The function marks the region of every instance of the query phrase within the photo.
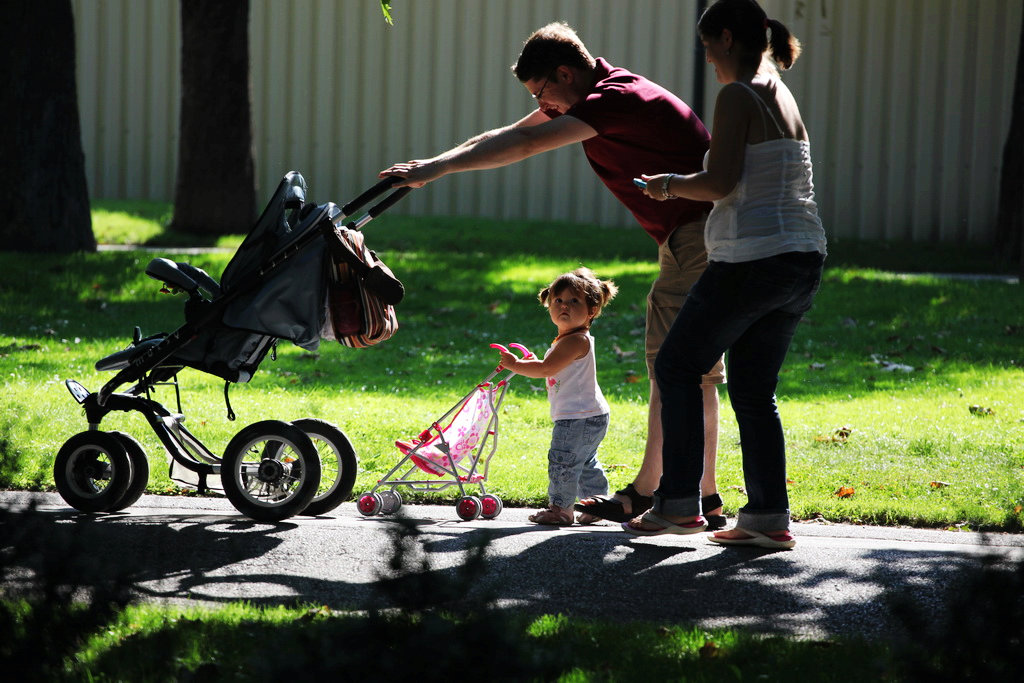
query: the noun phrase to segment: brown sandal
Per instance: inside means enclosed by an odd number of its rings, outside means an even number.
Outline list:
[[[641,514],[651,508],[653,501],[652,497],[639,494],[632,483],[615,493],[627,497],[630,501],[632,509],[627,513],[622,502],[612,496],[603,495],[591,496],[596,502],[591,504],[575,503],[574,510],[615,522],[626,522]]]

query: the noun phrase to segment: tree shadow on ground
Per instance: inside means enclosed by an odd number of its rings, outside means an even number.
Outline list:
[[[72,622],[56,632],[71,637],[70,624],[95,629],[131,600],[182,602],[199,595],[208,603],[231,602],[217,587],[260,585],[265,593],[248,601],[259,606],[325,604],[336,610],[368,610],[369,615],[414,615],[440,638],[471,638],[475,648],[483,634],[518,656],[524,652],[522,638],[496,627],[501,615],[556,615],[618,622],[626,635],[632,622],[693,625],[702,628],[729,627],[760,634],[822,638],[879,638],[903,648],[923,672],[950,665],[960,670],[1001,672],[1019,649],[1003,647],[1020,636],[1024,573],[976,554],[834,547],[829,553],[848,553],[847,568],[817,570],[794,553],[731,547],[709,555],[676,538],[633,538],[611,528],[568,534],[531,525],[466,530],[437,520],[396,517],[366,519],[381,531],[358,537],[376,539],[372,546],[353,551],[351,580],[303,575],[301,555],[293,573],[252,571],[267,555],[295,552],[282,547],[296,524],[261,525],[223,512],[155,515],[129,521],[129,514],[94,517],[60,511],[0,510],[0,551],[5,599],[29,597],[56,623],[66,618],[52,601],[89,600],[109,607],[94,610],[92,620]],[[396,625],[371,619],[360,628],[392,640],[391,651],[423,640],[423,630],[395,631]],[[974,662],[952,645],[967,632],[975,644],[986,638],[983,663]],[[440,618],[440,614],[456,614],[475,631],[472,636]],[[510,537],[533,542],[511,555],[500,552]],[[340,661],[332,654],[315,665],[325,671]],[[983,617],[968,624],[963,616],[973,611]],[[286,658],[269,658],[263,664],[285,664]],[[544,660],[536,671],[547,671],[552,661]]]

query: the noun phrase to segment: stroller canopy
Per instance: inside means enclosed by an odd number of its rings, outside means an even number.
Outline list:
[[[317,206],[306,201],[307,185],[300,173],[292,171],[283,178],[271,200],[225,269],[220,284],[225,295],[236,293],[222,316],[223,325],[288,340],[309,351],[318,348],[325,312],[328,260],[327,247],[323,239],[309,239],[278,266],[274,261],[312,231],[318,230],[318,224],[337,209],[331,204]]]

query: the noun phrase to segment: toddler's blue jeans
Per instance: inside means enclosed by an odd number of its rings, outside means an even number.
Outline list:
[[[597,456],[597,450],[607,431],[609,420],[608,413],[588,418],[555,420],[553,427],[551,445],[548,456],[548,467],[549,481],[548,496],[550,504],[569,509],[577,500],[596,495],[608,494],[608,482]]]

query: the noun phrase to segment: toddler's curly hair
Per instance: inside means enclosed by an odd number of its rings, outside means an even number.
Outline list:
[[[597,307],[593,319],[599,316],[604,306],[614,298],[619,290],[612,280],[600,280],[588,267],[581,267],[571,272],[560,275],[549,285],[539,292],[538,299],[546,309],[549,305],[549,299],[568,289],[581,293],[588,307]]]

